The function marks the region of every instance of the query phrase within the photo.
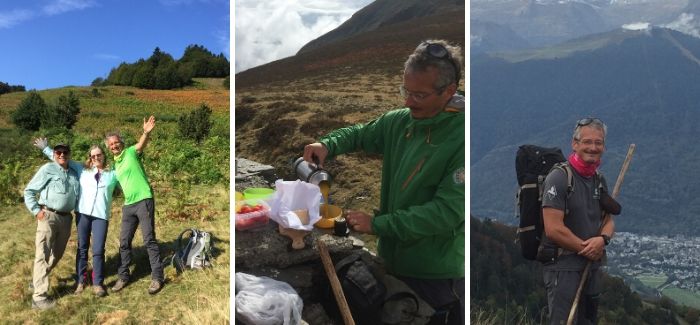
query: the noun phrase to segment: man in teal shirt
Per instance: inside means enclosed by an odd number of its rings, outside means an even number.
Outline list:
[[[464,97],[456,94],[457,86],[461,77],[460,68],[462,64],[460,48],[441,40],[430,40],[421,43],[408,58],[404,65],[403,84],[398,88],[405,101],[405,108],[391,111],[366,124],[360,124],[336,130],[304,148],[304,159],[309,162],[318,161],[321,166],[326,158],[354,151],[382,154],[382,173],[379,211],[372,215],[359,211],[347,211],[346,221],[355,231],[378,235],[378,255],[384,259],[388,271],[407,284],[437,311],[430,324],[465,324],[464,284],[465,180],[464,160],[465,150],[464,130],[465,126]]]
[[[24,191],[25,205],[38,221],[35,242],[35,256],[33,270],[33,286],[32,307],[41,310],[49,309],[55,306],[55,302],[48,297],[49,281],[49,274],[63,256],[70,235],[73,216],[71,212],[75,209],[79,195],[79,172],[69,168],[70,150],[69,146],[60,144],[54,147],[54,161],[43,165],[30,181]]]
[[[164,283],[164,276],[158,244],[156,238],[154,217],[155,209],[152,191],[139,157],[145,148],[149,140],[149,134],[155,126],[155,118],[151,115],[148,120],[144,119],[143,132],[139,140],[135,145],[125,148],[122,138],[116,133],[108,134],[105,140],[107,147],[114,155],[116,176],[124,194],[125,199],[122,211],[122,218],[120,236],[120,255],[121,259],[118,271],[118,280],[112,288],[115,292],[119,291],[127,285],[130,279],[129,267],[132,257],[132,243],[136,228],[140,225],[144,244],[148,252],[151,270],[151,283],[148,289],[149,294],[154,294],[160,291]]]

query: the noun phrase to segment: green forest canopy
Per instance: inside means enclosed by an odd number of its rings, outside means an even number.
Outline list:
[[[147,89],[167,89],[180,88],[192,83],[192,78],[204,77],[215,78],[224,78],[230,75],[230,63],[223,53],[215,55],[201,45],[188,45],[180,60],[174,60],[172,56],[156,47],[149,59],[140,59],[134,63],[123,62],[117,67],[111,70],[107,79],[98,78],[93,81],[92,86],[109,85],[115,85],[130,86]]]

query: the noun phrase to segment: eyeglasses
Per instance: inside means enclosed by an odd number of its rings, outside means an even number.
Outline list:
[[[437,43],[433,43],[423,42],[422,44],[427,45],[427,52],[431,57],[449,62],[452,66],[455,72],[455,83],[458,83],[460,79],[460,74],[461,76],[460,70],[455,63],[452,57],[446,47],[441,44]]]
[[[586,126],[595,122],[600,124],[604,124],[604,123],[601,119],[597,118],[589,117],[588,118],[584,118],[577,121],[577,123],[576,127],[579,127]]]
[[[101,154],[91,155],[90,154],[90,158],[93,159],[97,159],[104,156],[102,155],[104,154],[99,153]]]
[[[57,156],[64,155],[69,155],[70,153],[70,151],[64,150],[55,150],[54,152]]]
[[[575,139],[576,142],[581,143],[588,146],[593,145],[597,146],[595,147],[600,147],[604,146],[604,141],[588,139],[581,140]]]
[[[415,101],[417,102],[421,102],[430,96],[437,93],[441,93],[444,89],[446,87],[442,87],[430,93],[416,92],[412,92],[408,90],[402,85],[403,86],[399,86],[399,90],[400,94],[404,99],[408,99],[410,97]]]

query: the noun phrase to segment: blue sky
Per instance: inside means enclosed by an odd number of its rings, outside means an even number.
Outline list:
[[[140,58],[148,58],[156,47],[178,59],[182,56],[186,45],[201,44],[215,54],[224,53],[230,60],[230,8],[228,0],[1,0],[0,9],[0,81],[15,85],[23,85],[28,89],[39,89],[56,88],[70,85],[83,86],[89,85],[97,77],[106,77],[111,69],[123,62],[133,63]]]
[[[334,29],[351,17],[354,13],[371,3],[374,0],[235,0],[235,73],[266,63],[293,55],[305,44]]]

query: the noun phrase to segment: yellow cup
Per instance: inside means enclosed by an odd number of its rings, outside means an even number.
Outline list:
[[[320,207],[320,213],[322,218],[314,224],[316,227],[328,229],[334,227],[334,218],[342,216],[342,210],[339,206],[322,204]],[[328,216],[326,216],[326,209],[328,213]],[[326,208],[327,205],[327,210]]]

